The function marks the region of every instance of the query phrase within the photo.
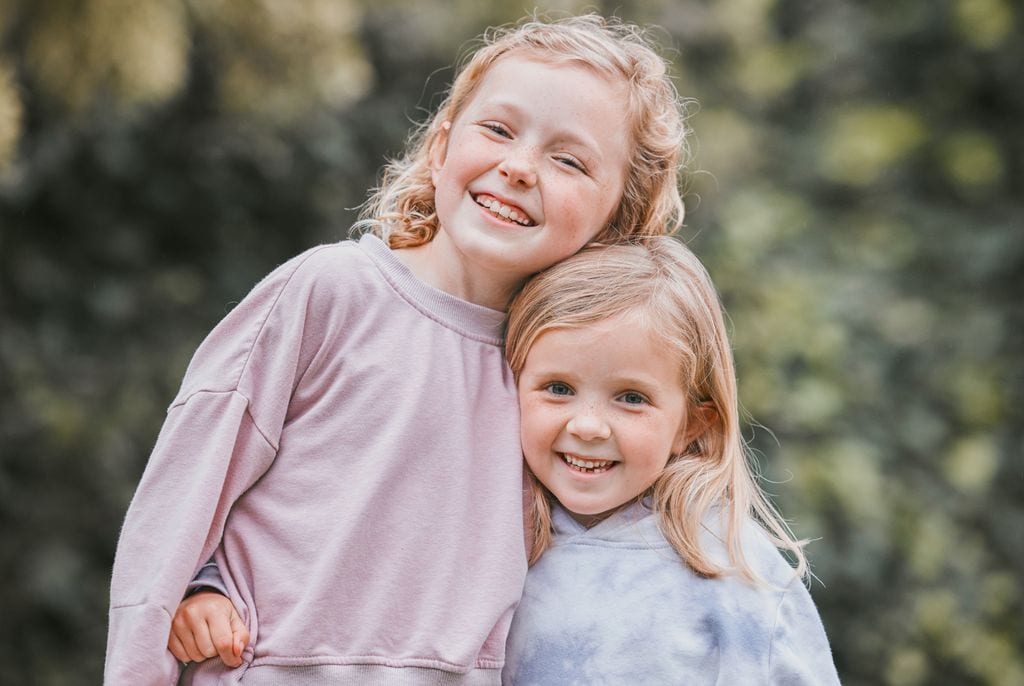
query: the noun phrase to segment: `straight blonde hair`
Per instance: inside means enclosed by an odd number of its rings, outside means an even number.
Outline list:
[[[380,183],[362,208],[361,216],[354,229],[373,231],[393,248],[413,247],[430,242],[439,231],[429,159],[431,150],[443,140],[443,123],[454,121],[470,102],[487,71],[502,57],[515,54],[553,63],[568,62],[582,64],[611,79],[619,79],[627,86],[629,127],[620,134],[630,136],[632,152],[621,202],[609,223],[595,239],[609,242],[623,238],[675,233],[683,223],[684,207],[678,183],[686,149],[686,103],[680,98],[668,74],[666,61],[657,53],[646,32],[635,25],[592,13],[551,22],[532,17],[510,26],[489,29],[482,37],[482,46],[463,64],[438,111],[409,137],[404,155],[386,164]]]
[[[731,567],[751,582],[763,582],[748,562],[741,545],[742,530],[752,520],[760,525],[775,546],[791,555],[797,575],[806,576],[808,567],[802,546],[757,483],[741,432],[734,364],[719,297],[705,268],[691,251],[673,237],[657,237],[636,244],[592,245],[532,278],[510,304],[505,355],[517,380],[532,345],[545,331],[583,327],[623,315],[655,335],[679,360],[681,384],[686,395],[689,415],[702,406],[712,418],[683,453],[673,455],[651,488],[639,497],[650,499],[664,535],[684,561],[699,575],[715,578],[730,570],[714,562],[699,542],[704,519],[716,509],[724,522],[725,542]],[[531,475],[534,497],[528,516],[532,530],[531,565],[551,543],[550,493]]]

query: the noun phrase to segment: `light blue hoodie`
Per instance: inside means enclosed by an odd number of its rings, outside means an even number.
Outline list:
[[[669,684],[739,686],[838,684],[839,680],[821,620],[806,588],[777,550],[752,522],[743,535],[743,546],[749,562],[774,587],[755,587],[736,575],[707,580],[686,566],[658,529],[658,516],[641,504],[633,504],[587,530],[559,506],[553,506],[554,542],[528,573],[524,594],[515,614],[507,645],[503,684],[520,685]],[[717,533],[706,527],[701,543],[716,562],[727,562],[725,547]]]

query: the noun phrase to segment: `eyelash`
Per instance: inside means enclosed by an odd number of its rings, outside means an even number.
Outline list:
[[[485,122],[480,125],[491,132],[505,138],[511,138],[511,134],[509,130],[501,124],[493,122]],[[588,173],[586,166],[574,157],[561,157],[556,158],[559,163],[586,174]]]
[[[566,397],[574,395],[573,389],[567,384],[563,382],[552,382],[547,384],[543,387],[545,391],[556,397]],[[648,398],[636,391],[628,391],[619,395],[617,399],[631,406],[637,406],[650,404]]]
[[[496,134],[505,137],[511,137],[511,135],[507,128],[499,124],[491,122],[486,123],[482,124],[483,127]]]
[[[553,395],[561,397],[568,396],[573,394],[572,388],[563,382],[552,382],[544,386],[544,390],[545,390]],[[562,389],[567,392],[556,392],[555,388]]]
[[[560,162],[564,164],[581,172],[586,173],[587,170],[583,164],[574,158],[568,157],[564,157],[562,158],[558,158]]]

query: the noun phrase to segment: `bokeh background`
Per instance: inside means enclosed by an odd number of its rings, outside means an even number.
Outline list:
[[[799,535],[817,539],[808,549],[819,581],[812,586],[846,685],[1024,685],[1024,145],[1024,8],[1011,0],[621,0],[584,6],[661,28],[653,33],[672,61],[679,92],[695,100],[684,237],[708,263],[730,312],[750,438],[771,492]],[[514,2],[350,0],[0,0],[0,684],[99,684],[104,650],[109,570],[122,517],[190,355],[207,331],[268,270],[311,244],[343,239],[385,156],[398,154],[412,123],[423,119],[452,77],[451,65],[486,26],[516,20],[533,7]],[[578,2],[552,2],[540,10],[579,11]]]

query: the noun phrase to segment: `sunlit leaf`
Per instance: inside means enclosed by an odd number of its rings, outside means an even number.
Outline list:
[[[997,447],[991,436],[983,435],[960,438],[952,447],[945,461],[944,469],[946,476],[955,487],[964,492],[975,494],[984,493],[988,488],[999,466],[999,456]]]
[[[825,133],[821,157],[822,170],[830,178],[839,182],[862,186],[873,183],[891,166],[901,161],[925,140],[926,129],[919,116],[907,108],[894,106],[875,105],[845,108],[836,112]]]
[[[23,107],[14,77],[12,66],[4,60],[0,60],[0,172],[14,160],[21,131],[23,114]]]
[[[812,56],[808,50],[798,45],[767,44],[742,53],[742,58],[736,68],[736,79],[738,84],[748,95],[760,100],[767,100],[783,96],[797,81],[811,64]]]
[[[890,656],[885,672],[887,683],[893,686],[919,686],[925,684],[929,675],[929,671],[927,655],[919,649],[909,648],[896,648]]]
[[[994,48],[1009,37],[1014,29],[1015,14],[1013,6],[1006,0],[957,0],[954,5],[955,24],[965,38],[978,48],[987,49]]]
[[[993,137],[979,131],[969,131],[956,134],[943,141],[941,148],[943,165],[947,174],[956,185],[970,189],[992,185],[1003,178],[1005,166],[1002,155]]]

